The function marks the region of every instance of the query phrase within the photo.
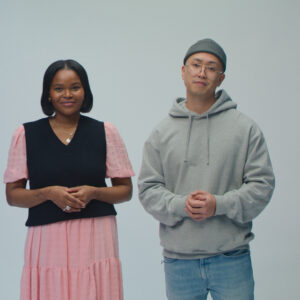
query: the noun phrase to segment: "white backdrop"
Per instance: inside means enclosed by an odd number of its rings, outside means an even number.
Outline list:
[[[0,149],[0,174],[4,173],[9,145],[13,131],[22,123],[43,117],[39,104],[43,74],[48,65],[58,59],[72,58],[80,62],[87,70],[94,97],[94,107],[89,116],[112,122],[119,130],[124,140],[136,174],[139,172],[143,144],[155,124],[165,117],[175,97],[186,95],[180,74],[182,60],[188,47],[199,39],[210,37],[222,45],[228,56],[227,72],[223,87],[238,104],[238,108],[256,121],[262,129],[267,140],[276,176],[277,186],[271,203],[254,222],[255,239],[251,244],[256,287],[256,300],[299,299],[299,253],[300,201],[296,195],[299,165],[299,93],[300,49],[299,34],[300,24],[299,13],[300,5],[298,0],[249,1],[233,0],[222,1],[136,0],[113,1],[79,0],[68,1],[13,0],[1,2],[0,11],[0,75],[1,103],[0,134],[2,143]],[[131,202],[117,205],[120,249],[123,271],[125,300],[156,300],[165,299],[163,266],[161,262],[161,250],[158,237],[158,223],[142,209],[137,197],[136,176],[134,180],[134,193]],[[5,199],[5,187],[2,183],[0,187],[0,232],[1,236],[0,257],[0,300],[18,300],[20,275],[23,261],[23,249],[26,232],[25,223],[27,210],[8,206]]]

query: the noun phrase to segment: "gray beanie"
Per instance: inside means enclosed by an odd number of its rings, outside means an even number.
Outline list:
[[[224,51],[221,46],[211,39],[202,39],[197,42],[190,47],[185,55],[183,63],[185,64],[187,59],[192,55],[199,52],[205,52],[210,53],[218,57],[222,63],[224,72],[225,72],[226,66],[226,55]]]

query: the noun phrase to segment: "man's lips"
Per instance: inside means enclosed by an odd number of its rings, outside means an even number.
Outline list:
[[[194,81],[193,83],[197,85],[203,86],[207,86],[207,83],[202,81]]]

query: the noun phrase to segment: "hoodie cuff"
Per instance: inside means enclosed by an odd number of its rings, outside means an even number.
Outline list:
[[[171,210],[175,216],[184,217],[188,217],[188,215],[185,210],[185,202],[188,196],[176,195],[171,202]]]
[[[218,215],[225,215],[226,213],[226,201],[224,201],[224,196],[216,195],[214,195],[216,200],[216,209],[215,213],[216,217]]]

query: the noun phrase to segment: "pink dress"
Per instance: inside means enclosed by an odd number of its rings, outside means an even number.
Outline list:
[[[118,248],[117,226],[115,216],[105,216],[105,217],[71,220],[40,226],[29,227],[25,247],[25,255],[21,283],[21,300],[119,300],[123,299],[122,279]],[[104,122],[107,150],[107,160],[106,165],[107,169],[106,178],[118,178],[130,177],[134,175],[124,144],[116,128],[112,124]],[[7,168],[4,175],[4,183],[14,182],[24,178],[28,179],[26,156],[26,145],[24,127],[20,126],[14,133],[9,153]]]

